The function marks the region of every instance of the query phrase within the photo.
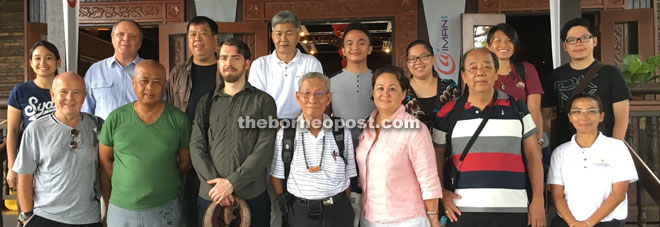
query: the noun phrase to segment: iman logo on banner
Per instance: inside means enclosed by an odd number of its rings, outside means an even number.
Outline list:
[[[438,54],[437,53],[436,61],[434,61],[434,67],[435,65],[437,71],[444,75],[451,75],[455,72],[456,66],[454,58],[448,53],[446,52],[442,52]]]
[[[442,79],[451,79],[458,82],[459,75],[458,71],[460,59],[462,53],[461,20],[460,16],[465,10],[466,0],[423,0],[423,4],[427,26],[429,41],[433,47],[434,59],[434,69]]]
[[[78,0],[67,0],[68,5],[72,8],[75,8]]]

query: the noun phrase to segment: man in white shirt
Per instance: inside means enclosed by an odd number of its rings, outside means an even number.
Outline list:
[[[272,27],[272,38],[275,48],[272,54],[258,58],[253,62],[249,73],[248,82],[255,87],[266,92],[272,96],[276,101],[278,118],[283,119],[291,119],[295,118],[300,114],[301,110],[295,99],[295,93],[298,89],[298,81],[302,75],[308,72],[323,72],[321,64],[316,58],[310,55],[301,53],[299,49],[296,48],[299,40],[300,21],[296,15],[289,11],[281,11],[274,15],[271,21]]]

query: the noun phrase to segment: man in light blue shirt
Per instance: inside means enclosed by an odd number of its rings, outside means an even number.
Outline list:
[[[111,34],[112,43],[115,51],[113,56],[100,61],[92,65],[87,72],[84,78],[87,89],[87,94],[82,108],[82,112],[86,112],[100,117],[105,119],[111,111],[120,106],[138,100],[132,89],[131,82],[136,64],[143,60],[137,54],[142,42],[142,32],[138,23],[132,20],[127,19],[123,19],[114,24]]]

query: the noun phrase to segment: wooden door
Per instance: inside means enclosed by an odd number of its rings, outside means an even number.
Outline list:
[[[657,35],[655,31],[654,24],[655,19],[652,7],[647,9],[615,10],[607,10],[601,11],[601,17],[599,43],[601,54],[601,60],[603,63],[615,65],[621,68],[623,59],[626,54],[639,54],[644,58],[651,56],[656,54],[656,49]]]
[[[191,55],[187,47],[186,32],[187,23],[170,23],[159,25],[159,61],[167,68],[167,74],[177,63],[184,62],[187,57]],[[218,36],[220,40],[223,35],[231,34],[236,38],[243,40],[247,44],[250,49],[252,60],[268,54],[268,37],[267,24],[264,22],[217,22],[218,28]]]
[[[490,28],[491,27],[500,23],[506,23],[506,15],[502,14],[482,14],[462,13],[461,16],[462,38],[463,42],[462,47],[463,53],[475,47],[485,47],[487,33]]]
[[[502,14],[484,14],[463,13],[461,16],[462,44],[462,51],[461,55],[467,51],[473,48],[478,47],[485,47],[487,34],[489,29],[494,26],[500,23],[506,23],[506,15]],[[458,81],[461,87],[463,92],[466,92],[465,86],[460,75],[459,74]]]

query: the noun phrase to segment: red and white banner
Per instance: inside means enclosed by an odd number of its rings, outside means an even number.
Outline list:
[[[460,15],[465,11],[465,0],[423,0],[423,3],[427,26],[429,40],[434,49],[434,68],[442,79],[451,79],[458,82],[459,68],[462,47],[461,32],[461,19]]]
[[[65,70],[71,72],[77,72],[78,54],[79,32],[79,0],[64,0],[63,9],[64,30],[65,52]]]

